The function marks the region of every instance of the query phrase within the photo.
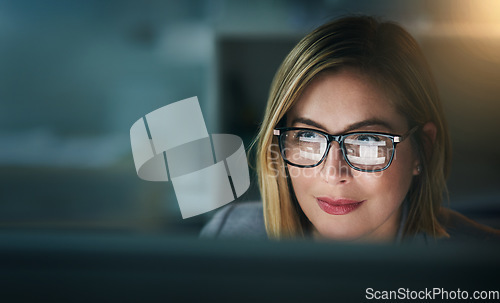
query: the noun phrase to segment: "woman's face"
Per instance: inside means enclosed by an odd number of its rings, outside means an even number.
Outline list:
[[[405,140],[397,145],[396,154],[392,163],[387,169],[381,172],[361,172],[350,168],[343,158],[338,143],[333,142],[327,157],[319,166],[311,168],[301,168],[289,165],[288,168],[294,191],[301,208],[315,228],[315,236],[341,240],[382,241],[389,241],[395,237],[399,225],[400,207],[409,189],[413,176],[417,174],[418,158],[412,147],[411,140]],[[366,76],[354,70],[348,69],[321,74],[306,88],[303,94],[287,115],[287,127],[304,127],[321,130],[330,134],[341,134],[357,131],[371,131],[402,135],[408,131],[407,123],[404,117],[392,106],[388,95]]]

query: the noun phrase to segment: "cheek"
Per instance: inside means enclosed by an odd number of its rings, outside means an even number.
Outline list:
[[[355,179],[355,183],[359,186],[360,191],[366,194],[372,195],[381,196],[388,200],[395,201],[402,201],[406,195],[410,185],[412,178],[411,172],[399,170],[392,166],[384,171],[376,173],[367,173],[360,175]]]
[[[288,166],[288,174],[291,180],[292,185],[296,196],[300,202],[300,197],[306,194],[307,189],[310,188],[313,184],[317,184],[319,180],[316,168],[300,168],[292,166]]]
[[[357,183],[362,185],[364,191],[372,193],[379,193],[386,197],[390,197],[400,201],[406,196],[413,178],[413,158],[410,151],[410,153],[400,151],[400,156],[395,158],[389,168],[381,172],[369,173],[362,173],[357,176]]]

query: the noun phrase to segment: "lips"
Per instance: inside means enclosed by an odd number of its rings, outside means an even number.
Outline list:
[[[334,215],[345,215],[350,213],[354,211],[362,205],[366,200],[358,201],[344,198],[334,199],[326,197],[318,197],[316,199],[319,206],[322,210],[329,214]]]

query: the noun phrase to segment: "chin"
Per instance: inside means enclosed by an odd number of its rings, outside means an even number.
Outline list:
[[[335,226],[330,225],[317,228],[316,229],[319,238],[329,239],[330,240],[350,242],[355,241],[359,241],[364,238],[365,234],[361,232],[357,232],[352,230],[353,229],[345,228],[346,230],[340,229]]]

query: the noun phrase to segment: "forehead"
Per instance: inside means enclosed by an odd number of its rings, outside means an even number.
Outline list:
[[[398,113],[394,106],[389,93],[375,81],[367,75],[353,69],[346,69],[338,71],[325,72],[317,76],[306,88],[303,93],[298,99],[287,115],[287,124],[297,118],[304,118],[312,120],[326,127],[328,132],[335,133],[339,132],[352,124],[366,120],[374,119],[384,121],[396,130],[404,129],[406,125],[406,120],[402,115]]]

